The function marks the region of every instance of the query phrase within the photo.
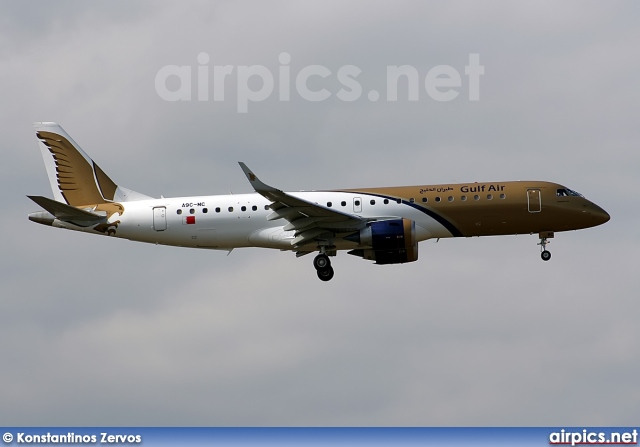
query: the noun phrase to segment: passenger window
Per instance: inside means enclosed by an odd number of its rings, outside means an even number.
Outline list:
[[[221,209],[218,207],[216,207],[215,210],[216,213],[220,213]]]
[[[257,211],[257,206],[253,205],[252,208],[253,211]]]
[[[423,197],[422,200],[423,203],[427,203],[428,202],[428,198],[427,197]]]
[[[208,208],[203,208],[202,211],[204,214],[208,213]]]
[[[396,199],[396,202],[399,204],[401,204],[402,200],[401,202],[401,199]]]
[[[241,211],[245,212],[247,208],[245,207],[247,206],[242,206],[241,209]]]
[[[389,202],[389,200],[388,199],[384,199],[383,203],[386,204],[390,203]]]
[[[375,205],[375,200],[371,199],[373,200],[370,200],[370,204],[373,205]]]
[[[355,202],[354,200],[354,205],[356,206],[360,206],[360,202],[361,201],[357,200]]]
[[[327,202],[327,207],[332,207],[332,202]]]
[[[499,195],[500,199],[505,199],[506,197],[507,196],[503,193]]]
[[[195,209],[192,208],[189,210],[190,214],[195,214]]]
[[[477,201],[481,198],[480,197],[479,195],[474,195],[474,200]]]
[[[229,207],[228,210],[229,212],[233,212],[234,210],[234,208],[233,207]]]
[[[178,215],[182,214],[182,209],[178,209],[177,212]]]
[[[460,197],[461,201],[466,201],[467,199],[468,198],[464,195]]]
[[[487,194],[487,198],[488,200],[492,200],[493,196],[492,194]]]
[[[264,207],[265,211],[268,211],[270,209],[269,206],[270,205],[265,205]]]
[[[415,203],[415,198],[410,198],[410,203]]]
[[[440,197],[436,197],[435,200],[436,202],[440,202],[441,200],[441,198]]]
[[[344,206],[342,207],[346,206],[346,201],[342,201],[341,204],[341,206]]]
[[[453,196],[449,196],[448,199],[449,202],[453,202],[454,201],[454,197]]]

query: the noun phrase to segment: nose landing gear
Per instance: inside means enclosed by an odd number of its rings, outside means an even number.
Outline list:
[[[540,241],[537,245],[541,245],[541,258],[543,261],[547,261],[551,259],[551,252],[546,249],[546,246],[551,242],[547,240],[554,237],[554,232],[539,232]]]
[[[323,251],[314,258],[313,264],[315,269],[316,269],[318,278],[323,281],[328,281],[332,279],[334,275],[334,271],[331,265],[331,263],[329,258]]]

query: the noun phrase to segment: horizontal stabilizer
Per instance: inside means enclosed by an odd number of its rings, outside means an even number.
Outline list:
[[[36,203],[58,219],[63,221],[83,223],[97,223],[106,219],[106,213],[100,214],[84,210],[41,196],[27,196]]]

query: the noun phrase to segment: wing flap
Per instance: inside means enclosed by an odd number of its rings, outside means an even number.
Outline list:
[[[285,219],[290,218],[294,216],[305,215],[310,212],[310,207],[289,207],[283,206],[278,203],[279,208],[275,210],[267,216],[267,220],[270,221],[285,218]]]
[[[322,228],[313,228],[299,233],[297,233],[296,237],[292,240],[292,245],[297,248],[316,240],[322,236],[329,237],[333,235],[326,230]]]
[[[329,218],[327,217],[302,217],[297,219],[290,222],[289,224],[285,225],[283,229],[286,231],[295,230],[299,231],[305,228],[318,225]]]

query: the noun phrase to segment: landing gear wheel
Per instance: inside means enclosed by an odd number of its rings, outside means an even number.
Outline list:
[[[551,253],[545,247],[550,243],[549,238],[553,238],[553,232],[546,231],[539,233],[540,241],[538,244],[541,248],[541,259],[544,261],[549,261],[551,258]]]
[[[319,271],[325,270],[331,267],[331,264],[329,258],[326,254],[322,253],[321,253],[314,258],[313,264],[316,270]]]
[[[328,281],[332,279],[334,275],[334,271],[332,267],[329,266],[328,268],[317,270],[317,275],[320,280],[324,281]]]

